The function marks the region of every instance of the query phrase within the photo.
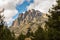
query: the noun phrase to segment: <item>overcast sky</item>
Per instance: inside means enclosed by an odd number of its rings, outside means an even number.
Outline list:
[[[5,17],[5,21],[9,24],[18,16],[18,14],[26,11],[30,9],[33,9],[38,10],[44,13],[47,13],[49,9],[50,8],[51,8],[53,4],[56,4],[56,0],[0,0],[0,8],[4,8],[5,9],[3,13]]]

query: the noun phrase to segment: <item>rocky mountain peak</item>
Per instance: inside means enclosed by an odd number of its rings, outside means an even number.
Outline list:
[[[13,22],[13,26],[11,27],[10,28],[11,31],[15,31],[14,32],[16,35],[21,33],[26,34],[27,33],[30,28],[32,32],[35,32],[37,30],[38,26],[38,25],[42,25],[42,23],[43,23],[48,19],[43,17],[47,15],[37,10],[31,9],[33,10],[29,10],[24,13],[20,13],[17,19]]]

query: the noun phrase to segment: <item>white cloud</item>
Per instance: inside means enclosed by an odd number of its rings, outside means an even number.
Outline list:
[[[56,4],[56,0],[34,0],[34,3],[31,3],[30,6],[26,7],[29,9],[27,10],[32,9],[40,10],[42,12],[47,13],[50,7],[52,7],[53,4]]]
[[[18,11],[15,9],[13,10],[6,10],[4,11],[4,15],[6,18],[10,18],[17,14]]]
[[[21,4],[25,1],[23,0],[0,0],[0,8],[4,8],[4,12],[3,13],[5,17],[5,21],[8,23],[13,20],[15,20],[11,18],[19,12],[16,10],[16,6],[17,4]]]

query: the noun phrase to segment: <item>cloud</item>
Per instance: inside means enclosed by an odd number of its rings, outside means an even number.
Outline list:
[[[16,6],[17,4],[21,4],[25,1],[23,0],[0,0],[0,8],[4,8],[4,12],[3,13],[5,17],[5,20],[8,24],[9,22],[14,20],[12,17],[18,13],[18,10],[16,10]]]
[[[49,9],[50,8],[51,8],[53,4],[56,4],[56,0],[37,0],[39,1],[35,0],[34,1],[34,3],[31,3],[30,6],[27,7],[27,10],[32,9],[40,10],[42,12],[47,13]]]

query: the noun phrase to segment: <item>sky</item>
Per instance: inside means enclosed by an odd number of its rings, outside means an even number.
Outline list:
[[[29,10],[33,9],[38,10],[44,13],[48,13],[49,8],[51,8],[53,4],[54,6],[56,4],[56,0],[0,0],[0,8],[5,8],[4,9],[4,13],[3,11],[2,13],[5,17],[4,21],[6,21],[8,25],[12,25],[10,24],[18,17],[19,13],[22,13]],[[2,9],[0,9],[0,10],[1,10]]]

